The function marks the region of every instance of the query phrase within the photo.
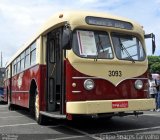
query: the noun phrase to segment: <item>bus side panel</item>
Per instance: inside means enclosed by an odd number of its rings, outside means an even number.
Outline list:
[[[7,78],[4,82],[4,102],[7,102],[10,97],[9,92],[11,90],[10,87],[10,83],[11,85],[10,81],[10,77],[8,80]],[[8,90],[7,91],[7,89],[8,89]],[[7,94],[7,92],[8,92],[8,93]]]
[[[29,91],[30,93],[30,88],[32,80],[34,80],[36,82],[37,88],[38,93],[39,91],[39,89],[40,85],[39,87],[40,83],[39,85],[40,80],[40,76],[39,72],[40,74],[39,70],[40,72],[40,66],[38,65],[36,65],[32,67],[26,71],[21,75],[19,75],[19,77],[23,77],[21,89],[23,92],[22,91],[23,97],[23,99],[20,104],[21,106],[29,108],[29,99],[30,95]]]
[[[83,85],[84,85],[84,81],[87,79],[89,79],[92,77],[83,74],[74,69],[69,62],[70,61],[66,61],[66,89],[67,93],[66,97],[67,101],[77,101],[96,100],[104,100],[129,99],[143,99],[148,97],[147,88],[147,86],[145,86],[140,90],[136,90],[134,86],[134,84],[136,80],[136,78],[131,79],[127,79],[123,81],[116,86],[115,86],[110,82],[107,80],[99,78],[94,78],[93,80],[95,84],[95,86],[93,90],[89,91],[86,90]],[[143,79],[144,85],[147,85],[148,81],[147,78],[145,79]],[[146,77],[145,74],[138,77],[137,78],[144,78]],[[72,83],[76,83],[76,86],[74,87],[73,88]],[[75,79],[71,77],[73,77],[78,77]],[[84,78],[87,77],[89,78]]]
[[[33,80],[35,81],[37,86],[37,90],[39,94],[40,102],[40,108],[41,110],[45,110],[46,108],[45,98],[46,84],[46,66],[44,65],[36,65],[31,68],[24,71],[12,77],[12,84],[11,86],[12,90],[10,89],[9,89],[11,82],[10,84],[10,79],[5,80],[5,84],[4,97],[5,102],[7,102],[7,96],[8,96],[8,100],[10,98],[9,95],[9,94],[7,95],[7,87],[8,89],[8,93],[11,91],[11,103],[17,105],[29,108],[29,99],[30,95],[29,93],[32,79]]]
[[[41,65],[40,68],[40,74],[39,72],[40,76],[39,91],[39,96],[40,94],[39,98],[40,110],[42,111],[46,111],[46,90],[47,92],[46,87],[46,65]]]
[[[71,67],[69,62],[67,59],[65,62],[65,67],[66,67],[65,71],[66,75],[66,83],[65,81],[66,85],[66,101],[70,101],[75,99],[71,99],[73,98],[70,96],[72,96],[71,91],[72,93],[72,86],[71,88],[72,82],[72,75],[73,77]],[[79,100],[81,100],[80,97],[81,97],[80,95]]]
[[[40,83],[40,66],[38,65],[36,65],[32,67],[12,77],[12,103],[17,105],[29,108],[29,93],[32,79],[33,81],[34,79],[38,88],[38,92],[39,91]]]

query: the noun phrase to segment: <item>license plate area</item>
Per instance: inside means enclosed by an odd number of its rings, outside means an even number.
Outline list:
[[[113,109],[118,108],[128,108],[128,101],[115,101],[117,102],[112,102],[112,107]]]

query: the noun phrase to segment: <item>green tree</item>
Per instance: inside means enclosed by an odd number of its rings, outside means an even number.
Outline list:
[[[148,56],[148,64],[149,70],[152,74],[153,73],[159,72],[160,74],[160,56]]]

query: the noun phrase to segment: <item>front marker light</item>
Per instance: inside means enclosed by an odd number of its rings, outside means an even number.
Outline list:
[[[143,84],[142,80],[136,80],[135,83],[135,88],[139,90],[143,88]]]
[[[84,81],[84,88],[87,90],[92,90],[93,89],[95,85],[93,80],[92,79],[88,79]]]

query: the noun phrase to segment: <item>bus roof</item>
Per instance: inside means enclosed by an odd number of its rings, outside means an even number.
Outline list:
[[[84,11],[83,11],[65,11],[57,13],[48,20],[40,29],[29,41],[24,44],[10,60],[7,64],[6,67],[19,56],[21,52],[22,52],[38,38],[39,36],[44,35],[48,32],[54,27],[58,26],[59,25],[63,25],[67,22],[71,24],[72,25],[82,25],[86,24],[87,25],[86,21],[85,23],[85,18],[88,16],[97,17],[113,19],[127,22],[131,23],[134,27],[135,28],[131,31],[139,31],[143,33],[142,26],[141,26],[137,23],[127,18],[122,17],[118,16],[103,12]]]

